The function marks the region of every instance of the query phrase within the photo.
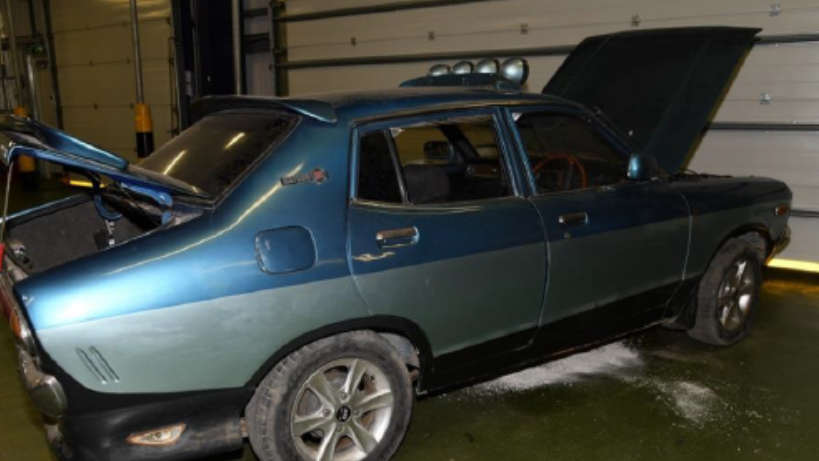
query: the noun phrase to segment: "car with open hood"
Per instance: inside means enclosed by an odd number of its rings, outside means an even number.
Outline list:
[[[582,350],[658,325],[679,329],[708,344],[730,345],[747,335],[756,310],[763,266],[787,242],[791,192],[780,180],[695,174],[681,169],[759,30],[735,27],[628,32],[586,39],[574,51],[541,93],[527,93],[502,76],[482,74],[426,76],[393,90],[336,94],[301,98],[211,97],[195,104],[196,123],[138,165],[34,121],[9,117],[0,124],[0,156],[10,171],[20,155],[58,164],[69,172],[86,176],[93,186],[88,192],[3,218],[0,300],[16,341],[21,373],[34,402],[45,416],[50,443],[61,460],[186,460],[238,449],[248,436],[260,460],[387,460],[396,452],[408,427],[414,398],[483,380]]]

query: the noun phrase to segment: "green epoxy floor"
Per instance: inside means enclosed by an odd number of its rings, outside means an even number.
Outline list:
[[[682,334],[657,329],[608,346],[483,385],[419,401],[411,429],[396,461],[634,460],[753,460],[819,461],[819,276],[769,271],[763,290],[761,306],[751,337],[732,348],[720,349],[700,345]],[[6,328],[0,328],[0,461],[51,461],[38,415],[28,401],[16,375],[12,343]],[[219,461],[250,461],[255,459],[247,446],[244,453],[219,457]]]

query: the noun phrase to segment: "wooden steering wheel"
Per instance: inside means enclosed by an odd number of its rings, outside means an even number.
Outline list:
[[[580,176],[581,188],[587,188],[588,186],[587,174],[585,168],[578,158],[574,155],[569,153],[550,153],[547,157],[540,161],[533,169],[534,174],[537,175],[539,171],[544,169],[548,164],[558,160],[562,160],[566,162],[570,168],[573,167],[577,170]],[[558,172],[558,183],[563,190],[568,190],[567,188],[568,184],[564,184],[565,176],[565,172]]]

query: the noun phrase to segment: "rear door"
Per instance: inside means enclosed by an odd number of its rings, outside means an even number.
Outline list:
[[[362,127],[357,132],[352,201],[349,208],[349,260],[361,294],[372,314],[399,316],[415,322],[426,332],[437,357],[436,367],[449,368],[528,345],[536,330],[544,292],[546,255],[543,229],[536,209],[520,194],[518,180],[510,172],[509,156],[499,135],[496,111],[487,109],[396,120]]]
[[[628,150],[584,112],[563,108],[542,108],[509,112],[509,119],[516,127],[520,149],[524,154],[534,193],[531,200],[541,215],[547,236],[549,260],[549,282],[542,319],[542,336],[547,342],[574,345],[645,325],[661,318],[665,304],[681,281],[689,243],[689,212],[684,198],[665,181],[632,182],[627,179]]]

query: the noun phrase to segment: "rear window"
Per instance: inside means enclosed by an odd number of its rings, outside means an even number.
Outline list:
[[[170,176],[201,189],[214,197],[219,196],[229,188],[241,177],[275,144],[283,139],[295,125],[295,117],[287,114],[277,113],[240,112],[215,114],[206,117],[158,149],[139,165],[143,168]]]

